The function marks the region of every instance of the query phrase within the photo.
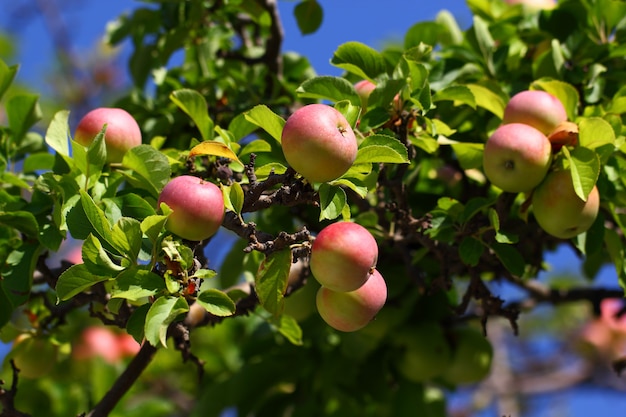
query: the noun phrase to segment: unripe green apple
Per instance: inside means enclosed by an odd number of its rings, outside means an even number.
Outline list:
[[[302,107],[294,112],[287,120],[282,132],[281,140],[284,156],[291,167],[311,182],[316,183],[327,182],[337,179],[347,172],[356,159],[358,144],[354,133],[349,123],[343,115],[333,107],[323,104],[310,104]]]
[[[310,264],[311,271],[316,280],[323,286],[334,291],[346,292],[355,290],[363,285],[368,279],[377,262],[378,254],[377,242],[368,230],[359,224],[345,221],[333,223],[325,227],[317,236],[312,246]]]
[[[125,110],[118,108],[106,108],[105,107],[95,109],[87,113],[79,122],[76,128],[74,140],[82,145],[87,146],[91,144],[96,136],[102,129],[105,124],[107,125],[104,139],[107,152],[107,162],[112,163],[117,163],[121,162],[126,152],[130,149],[142,143],[141,131],[135,119]]]
[[[552,154],[552,147],[546,136],[532,126],[520,123],[512,123],[499,126],[486,142],[483,157],[483,163],[484,173],[491,183],[504,191],[516,193],[530,191],[543,180],[550,166]]]
[[[450,346],[440,325],[435,322],[429,321],[416,324],[407,328],[401,329],[401,333],[397,336],[396,341],[401,349],[400,355],[395,358],[395,365],[400,374],[410,381],[418,383],[427,381],[442,374],[449,365],[452,357]]]
[[[516,94],[510,99],[505,108],[502,122],[503,124],[516,123],[522,123],[532,126],[546,135],[553,131],[560,123],[567,120],[567,114],[563,105],[559,99],[552,95],[542,90],[526,90]]]
[[[326,323],[337,330],[345,332],[352,332],[363,328],[372,320],[385,304],[387,296],[387,289],[385,281],[381,274],[376,270],[374,270],[367,282],[357,289],[349,292],[337,292],[324,287],[320,287],[316,296],[316,304],[319,314]]]
[[[166,229],[184,239],[194,241],[199,241],[207,239],[216,233],[224,219],[224,202],[222,193],[219,187],[212,183],[193,176],[183,175],[174,178],[167,183],[161,192],[158,201],[158,207],[164,202],[172,210],[165,225]]]
[[[470,327],[459,327],[452,330],[451,337],[452,345],[453,349],[452,360],[447,368],[442,375],[442,378],[449,383],[456,385],[476,383],[485,378],[490,372],[493,355],[493,347],[487,338],[478,330]]]
[[[589,194],[586,203],[575,192],[570,170],[561,170],[549,173],[546,178],[534,191],[532,198],[532,203],[534,216],[540,227],[550,235],[563,239],[569,239],[589,229],[594,222],[598,214],[600,202],[599,192],[595,186]]]
[[[365,110],[367,107],[368,99],[371,93],[376,87],[374,83],[368,80],[361,80],[354,85],[354,87],[361,100],[362,106]]]
[[[13,347],[10,353],[6,356],[6,361],[14,360],[15,365],[20,372],[18,376],[22,377],[32,379],[41,377],[52,370],[57,360],[58,354],[58,346],[53,343],[49,340],[38,336],[34,336],[27,334],[22,334],[15,339]],[[8,366],[5,361],[5,367]]]

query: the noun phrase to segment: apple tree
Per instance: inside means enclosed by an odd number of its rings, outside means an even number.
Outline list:
[[[468,387],[491,387],[517,371],[499,356],[502,338],[524,341],[524,317],[539,305],[575,306],[572,322],[558,330],[580,340],[567,352],[583,359],[589,376],[594,354],[608,359],[618,373],[624,366],[623,286],[626,281],[625,243],[626,159],[624,150],[626,3],[613,0],[562,0],[554,7],[496,0],[467,0],[474,20],[465,29],[444,9],[432,21],[416,22],[400,42],[377,50],[356,40],[340,44],[329,59],[344,75],[317,75],[305,56],[282,51],[283,29],[275,0],[146,1],[107,27],[106,41],[113,46],[127,42],[132,48],[127,65],[133,83],[121,98],[78,114],[68,106],[54,112],[14,85],[19,65],[0,61],[2,188],[0,194],[0,337],[12,347],[4,362],[0,398],[3,416],[137,416],[141,415],[264,416],[446,416],[448,397]],[[546,282],[538,277],[549,268],[545,255],[565,246],[579,257],[585,281]],[[303,33],[312,33],[324,22],[317,0],[300,0],[293,15]],[[607,288],[592,285],[607,264],[614,270],[615,282]],[[587,309],[599,319],[580,331]],[[517,290],[515,299],[497,292],[503,285]]]

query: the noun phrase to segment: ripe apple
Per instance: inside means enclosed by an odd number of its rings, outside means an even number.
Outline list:
[[[484,173],[492,184],[508,192],[526,192],[537,186],[543,179],[547,173],[551,162],[552,150],[550,142],[544,134],[531,126],[520,123],[512,123],[499,126],[486,142],[483,157]]]
[[[79,122],[75,130],[74,140],[82,145],[87,146],[92,143],[95,137],[102,129],[105,124],[107,125],[104,139],[107,152],[107,162],[112,163],[117,163],[121,162],[125,153],[130,149],[142,143],[141,131],[135,119],[125,110],[118,108],[109,108],[102,107],[93,110],[87,113]]]
[[[323,286],[334,291],[346,292],[355,290],[363,285],[368,279],[377,262],[378,254],[377,242],[367,229],[356,223],[343,221],[330,224],[320,231],[311,247],[310,269],[316,280]]]
[[[368,99],[371,93],[376,87],[374,83],[368,80],[361,80],[354,85],[355,90],[361,99],[362,106],[365,110],[367,107]]]
[[[579,130],[578,126],[576,123],[568,121],[564,121],[557,126],[548,136],[548,140],[551,142],[552,146],[553,152],[556,152],[561,149],[562,146],[576,146],[578,142]]]
[[[538,90],[526,90],[516,94],[510,99],[505,108],[502,122],[503,124],[516,123],[522,123],[532,126],[546,135],[550,133],[562,122],[567,120],[567,114],[563,105],[559,99],[552,95],[544,91]]]
[[[281,139],[284,156],[289,165],[309,181],[315,183],[327,182],[338,178],[348,171],[356,159],[358,145],[354,132],[346,119],[339,111],[332,107],[324,104],[308,104],[295,111],[287,120],[283,130]]]
[[[490,372],[493,355],[493,347],[489,341],[479,330],[469,327],[459,327],[453,329],[450,335],[453,349],[452,358],[451,362],[442,375],[442,378],[447,382],[455,385],[476,383],[485,378]]]
[[[521,4],[526,6],[531,9],[536,9],[538,10],[543,9],[547,10],[552,9],[556,6],[556,0],[505,0],[505,2],[511,5],[517,4]]]
[[[58,346],[53,343],[49,340],[42,337],[26,334],[21,334],[15,340],[12,349],[5,359],[7,361],[13,359],[16,367],[20,371],[19,376],[26,378],[33,379],[41,377],[51,371],[56,363],[58,355]],[[4,366],[8,366],[6,361]]]
[[[316,296],[316,304],[319,314],[326,323],[337,330],[345,332],[351,332],[356,331],[364,327],[372,320],[385,304],[387,296],[387,289],[385,281],[381,274],[376,270],[374,270],[367,282],[357,289],[349,292],[338,292],[322,286],[319,289]]]
[[[169,216],[165,225],[166,229],[184,239],[192,241],[199,241],[207,239],[216,233],[224,219],[224,202],[222,193],[219,187],[212,183],[193,176],[183,175],[174,178],[166,184],[160,194],[158,201],[158,206],[165,202],[172,211]]]
[[[589,229],[594,222],[599,212],[600,198],[598,190],[595,186],[589,194],[586,203],[575,193],[570,170],[561,170],[549,173],[544,180],[534,191],[532,198],[532,203],[534,216],[540,227],[550,235],[563,239],[569,239]]]
[[[436,322],[428,321],[413,325],[407,328],[402,329],[396,340],[399,346],[402,350],[399,356],[395,357],[395,364],[396,368],[400,374],[410,381],[418,383],[427,381],[442,374],[448,366],[452,358],[450,346],[440,325]]]

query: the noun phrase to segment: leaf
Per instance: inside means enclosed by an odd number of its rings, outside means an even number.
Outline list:
[[[491,248],[497,257],[502,263],[508,271],[517,276],[522,276],[525,269],[525,262],[522,256],[514,246],[507,244],[495,242],[491,244]]]
[[[36,239],[39,235],[39,226],[35,217],[31,212],[25,211],[14,211],[12,212],[0,212],[0,224],[10,228],[13,228],[23,233],[28,237]]]
[[[265,105],[258,105],[243,114],[246,120],[261,128],[265,131],[279,143],[281,142],[282,131],[285,124],[285,120],[272,111],[270,108]]]
[[[598,154],[592,150],[584,147],[579,146],[570,151],[564,146],[563,151],[570,164],[570,169],[575,192],[583,201],[587,201],[587,197],[594,187],[599,176],[601,165]]]
[[[90,196],[84,190],[80,190],[80,200],[82,208],[88,221],[98,238],[107,242],[115,251],[116,249],[118,255],[122,255],[125,248],[120,248],[115,246],[113,237],[112,236],[112,228],[103,211],[98,207]]]
[[[70,154],[69,139],[69,111],[63,110],[56,113],[55,114],[49,125],[45,135],[45,143],[59,154],[68,158]]]
[[[323,20],[323,10],[320,4],[315,0],[302,0],[294,9],[294,14],[299,28],[302,35],[305,35],[313,33],[319,29]]]
[[[160,297],[152,304],[146,316],[144,331],[145,337],[151,345],[156,347],[160,343],[163,347],[167,347],[167,330],[170,324],[174,322],[178,316],[188,311],[189,307],[185,299],[181,297]]]
[[[139,252],[141,249],[142,238],[141,223],[135,219],[127,217],[122,217],[117,220],[112,229],[111,235],[115,247],[118,247],[123,250],[122,255],[132,263],[136,262]]]
[[[132,173],[123,172],[133,185],[149,191],[156,199],[164,186],[169,182],[171,174],[171,169],[168,159],[165,155],[149,145],[143,144],[132,148],[125,153],[122,163],[124,167],[132,170]]]
[[[355,164],[364,163],[409,163],[407,147],[393,136],[378,134],[367,137],[359,147]]]
[[[319,220],[321,221],[325,219],[331,220],[335,219],[341,215],[345,207],[346,207],[347,199],[345,192],[341,187],[326,183],[322,183],[319,188],[320,210],[320,215]]]
[[[10,98],[5,108],[9,126],[12,132],[14,140],[17,144],[21,141],[26,133],[35,123],[41,119],[41,111],[38,104],[38,96],[33,94],[18,94]]]
[[[275,328],[292,344],[300,347],[303,343],[302,337],[303,333],[301,328],[296,319],[288,315],[285,314],[278,317],[274,317],[269,320],[270,324]]]
[[[492,90],[484,86],[476,84],[468,84],[467,86],[475,97],[476,105],[489,111],[501,119],[503,116],[506,103],[501,96]]]
[[[230,210],[238,214],[241,214],[244,202],[244,192],[242,188],[240,183],[234,181],[231,186],[224,186],[223,189],[225,207]]]
[[[474,143],[465,143],[458,142],[450,144],[454,151],[461,166],[465,170],[478,168],[482,166],[483,156],[484,144]]]
[[[291,267],[292,259],[291,250],[288,248],[272,253],[266,257],[260,265],[255,278],[256,291],[261,305],[266,310],[273,315],[277,317],[282,314],[284,306],[284,294],[286,290],[289,273]]]
[[[122,298],[131,301],[137,301],[143,298],[157,295],[165,290],[165,282],[162,277],[142,267],[135,266],[127,269],[116,277],[114,286],[111,292],[111,297],[116,298]]]
[[[79,143],[71,140],[73,159],[77,168],[84,174],[87,179],[84,189],[91,189],[101,176],[103,168],[106,162],[106,148],[104,139],[105,137],[106,126],[103,126],[102,130],[96,135],[91,143],[86,147]]]
[[[261,139],[257,139],[250,142],[243,147],[239,153],[239,157],[250,154],[255,153],[255,154],[267,152],[272,152],[272,146],[266,141]]]
[[[407,50],[423,43],[434,47],[438,42],[442,27],[438,23],[430,21],[422,21],[424,22],[419,22],[410,27],[406,33],[404,39],[404,49]]]
[[[205,141],[195,146],[191,149],[189,153],[189,157],[195,157],[201,155],[209,155],[222,157],[227,158],[242,164],[235,153],[226,145],[224,143],[213,141]]]
[[[82,245],[81,252],[83,261],[89,271],[96,275],[107,276],[112,276],[118,272],[123,270],[124,268],[114,263],[104,249],[101,243],[93,234],[89,234],[89,235]]]
[[[495,71],[493,60],[493,55],[495,48],[495,42],[490,32],[487,22],[477,15],[473,16],[473,25],[471,29],[471,32],[474,36],[478,49],[482,56],[484,63],[489,74],[494,75]]]
[[[445,88],[435,93],[432,98],[433,102],[448,100],[455,102],[455,105],[461,104],[465,104],[469,106],[474,109],[476,108],[476,100],[474,95],[469,87],[462,85],[452,85]]]
[[[60,275],[55,288],[57,295],[58,301],[65,301],[71,299],[71,298],[96,284],[111,279],[111,276],[103,276],[95,275],[91,272],[89,270],[85,264],[76,264],[67,269]]]
[[[24,242],[18,247],[9,252],[0,271],[0,287],[12,307],[14,308],[26,302],[30,297],[32,282],[32,278],[34,274],[38,259],[42,251],[42,247],[37,241],[32,242]]]
[[[609,123],[605,120],[599,117],[590,117],[586,118],[582,118],[578,124],[579,128],[579,146],[591,149],[596,149],[605,145],[615,145],[616,141],[615,132]]]
[[[204,97],[197,91],[189,89],[181,89],[175,91],[170,94],[170,99],[193,120],[199,130],[204,141],[208,141],[213,139],[213,130],[214,124],[208,114],[208,106]]]
[[[466,236],[462,241],[459,246],[459,254],[462,262],[467,265],[472,266],[478,265],[480,258],[484,251],[484,247],[483,243],[479,240],[471,236]]]
[[[361,112],[360,104],[356,105],[352,104],[349,100],[343,100],[335,103],[334,108],[338,111],[345,117],[348,124],[352,127],[356,126]]]
[[[143,343],[144,337],[144,333],[146,318],[149,310],[152,304],[146,303],[136,308],[131,314],[126,325],[127,332],[139,343]]]
[[[168,216],[162,215],[152,215],[147,217],[142,220],[141,225],[141,230],[148,238],[151,242],[156,243],[157,239],[159,235],[163,229]]]
[[[564,106],[569,120],[573,121],[576,120],[578,113],[578,106],[580,98],[578,91],[574,86],[562,81],[549,79],[541,79],[533,82],[530,86],[530,90],[543,90],[558,98]]]
[[[371,80],[381,74],[386,73],[386,65],[384,57],[376,50],[368,46],[358,42],[351,41],[340,45],[335,52],[331,60],[331,64],[354,74],[362,78]]]
[[[9,66],[8,67],[4,61],[0,60],[0,100],[13,82],[18,71],[19,67],[18,65]]]
[[[207,289],[198,294],[196,302],[202,306],[209,313],[215,316],[222,317],[232,316],[236,310],[236,305],[232,299],[224,292],[216,289]]]
[[[305,81],[300,85],[296,91],[301,98],[306,98],[328,100],[333,102],[337,102],[345,100],[349,100],[352,105],[361,106],[361,100],[352,83],[343,78],[332,76],[318,76]]]

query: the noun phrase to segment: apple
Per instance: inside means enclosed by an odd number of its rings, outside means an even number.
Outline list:
[[[93,110],[87,113],[79,122],[75,130],[74,140],[82,145],[87,146],[91,144],[96,136],[102,129],[105,124],[107,125],[104,139],[107,152],[107,162],[112,163],[120,163],[128,150],[143,143],[140,129],[135,119],[125,110],[118,108],[111,108],[101,107]]]
[[[594,222],[599,212],[600,197],[597,187],[594,187],[588,196],[587,201],[583,201],[575,192],[570,170],[560,170],[549,173],[544,180],[534,191],[532,198],[533,213],[538,224],[547,233],[557,238],[568,239],[588,230]]]
[[[548,135],[548,139],[552,145],[553,152],[557,152],[559,150],[564,146],[576,146],[578,143],[579,129],[577,124],[573,122],[567,121],[563,121]]]
[[[505,0],[506,3],[512,5],[521,4],[531,9],[536,10],[534,9],[540,10],[542,9],[547,10],[552,9],[556,7],[556,0]]]
[[[316,305],[319,314],[327,324],[337,330],[344,332],[353,332],[361,329],[371,322],[384,305],[387,297],[387,289],[385,281],[381,274],[376,270],[374,270],[367,282],[357,289],[349,292],[337,292],[323,286],[320,287],[316,295]]]
[[[493,355],[493,347],[487,338],[477,329],[470,327],[457,327],[452,330],[450,335],[453,349],[452,359],[449,365],[441,376],[444,381],[455,385],[470,384],[478,382],[485,378],[490,372]]]
[[[9,360],[13,360],[19,372],[19,376],[26,378],[33,379],[41,377],[49,373],[53,368],[56,363],[58,356],[58,346],[48,339],[42,337],[24,333],[20,335],[15,339],[12,350],[10,351],[5,360],[5,368]]]
[[[401,353],[394,360],[396,368],[400,374],[410,381],[418,383],[427,381],[442,374],[448,366],[452,357],[450,346],[441,327],[438,323],[432,321],[428,321],[413,325],[400,331],[402,332],[396,337],[396,342],[401,349]]]
[[[224,204],[223,195],[219,187],[212,183],[193,176],[181,175],[170,180],[161,191],[158,201],[158,208],[163,202],[172,210],[165,225],[166,229],[184,239],[192,241],[202,241],[214,235],[220,227],[224,217]]]
[[[526,90],[518,93],[511,97],[505,108],[502,122],[503,124],[516,123],[522,123],[532,126],[546,135],[550,133],[561,123],[567,120],[567,114],[563,105],[559,99],[552,95],[544,91],[538,90]]]
[[[345,221],[341,221],[329,225],[322,229],[316,237],[311,249],[310,264],[311,271],[316,280],[323,286],[334,291],[346,292],[355,290],[363,285],[368,279],[377,262],[378,254],[378,248],[376,240],[366,228],[356,223]]]
[[[79,343],[73,348],[73,356],[77,359],[88,359],[96,357],[102,358],[106,362],[112,364],[118,363],[122,358],[135,355],[140,350],[140,345],[135,341],[133,337],[126,333],[117,333],[107,327],[99,326],[91,326],[83,329]]]
[[[368,80],[361,80],[354,85],[354,87],[361,100],[361,104],[362,108],[366,109],[367,107],[368,99],[371,93],[376,87],[374,83]]]
[[[546,175],[550,166],[552,151],[551,143],[543,133],[531,126],[520,123],[510,123],[498,127],[488,139],[485,145],[483,157],[483,163],[484,173],[491,183],[504,191],[516,193],[530,191],[540,183]]]
[[[354,132],[346,119],[339,111],[332,107],[324,104],[309,104],[298,109],[288,118],[284,126],[281,137],[282,147],[285,158],[291,167],[312,183],[328,182],[338,178],[347,172],[356,159],[358,145]]]

